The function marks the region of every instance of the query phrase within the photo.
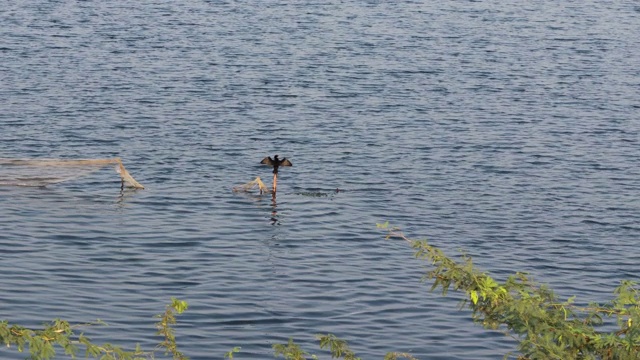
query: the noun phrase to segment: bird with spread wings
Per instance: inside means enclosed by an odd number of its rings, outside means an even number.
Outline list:
[[[277,183],[277,178],[279,167],[283,166],[284,167],[288,166],[292,166],[292,164],[287,158],[279,159],[279,155],[275,155],[273,159],[268,156],[264,158],[260,163],[266,165],[273,167],[273,172],[274,176],[273,183],[273,192],[276,193]]]

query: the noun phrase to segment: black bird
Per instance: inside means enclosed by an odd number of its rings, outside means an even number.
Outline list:
[[[278,158],[278,155],[275,155],[273,160],[269,156],[264,158],[261,162],[261,164],[263,164],[274,167],[273,168],[273,173],[276,174],[278,173],[278,168],[281,166],[292,166],[292,164],[289,160],[285,158],[281,159]]]
[[[277,178],[278,170],[280,166],[292,166],[292,164],[289,160],[285,158],[281,159],[278,158],[278,155],[274,155],[274,156],[273,160],[270,156],[264,158],[261,162],[261,164],[264,164],[273,167],[274,180],[273,181],[273,192],[275,193],[276,192],[277,184]]]

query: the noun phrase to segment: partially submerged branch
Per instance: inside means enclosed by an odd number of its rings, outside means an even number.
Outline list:
[[[45,186],[71,180],[87,174],[109,165],[116,165],[115,170],[120,176],[123,188],[125,184],[131,187],[141,189],[145,187],[135,180],[125,168],[122,161],[118,156],[114,158],[98,159],[14,159],[0,158],[0,185],[29,186]]]

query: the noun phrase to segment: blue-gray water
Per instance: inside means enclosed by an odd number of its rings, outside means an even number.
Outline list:
[[[640,149],[640,6],[634,1],[318,1],[19,1],[5,2],[0,10],[0,158],[101,158],[118,156],[146,190],[120,192],[118,176],[108,169],[77,180],[44,188],[0,187],[0,318],[31,327],[58,316],[74,323],[102,319],[111,325],[85,330],[94,340],[132,347],[138,342],[148,349],[160,340],[154,334],[154,317],[173,296],[189,301],[190,309],[178,319],[179,348],[193,359],[216,359],[235,346],[242,346],[241,359],[270,359],[272,343],[294,338],[311,352],[318,352],[313,334],[330,332],[347,340],[363,359],[381,359],[387,351],[409,352],[420,359],[497,359],[516,347],[513,340],[473,324],[468,313],[457,310],[457,296],[433,294],[418,280],[425,269],[404,243],[384,240],[374,223],[388,220],[413,237],[426,237],[452,255],[463,248],[479,266],[500,278],[525,270],[566,297],[576,294],[581,302],[609,300],[620,279],[638,279],[640,251]],[[257,164],[264,156],[276,154],[290,158],[295,166],[282,170],[275,207],[270,197],[233,193],[230,188],[259,176],[271,184],[270,170]],[[4,349],[1,358],[20,359],[25,355]]]

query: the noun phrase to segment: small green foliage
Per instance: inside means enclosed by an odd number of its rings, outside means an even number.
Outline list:
[[[322,349],[329,348],[331,353],[332,357],[337,359],[342,358],[346,360],[361,360],[349,349],[347,342],[336,337],[332,334],[323,335],[319,334],[315,336],[320,342],[320,348]]]
[[[178,314],[180,314],[188,308],[187,302],[172,298],[171,304],[166,306],[164,314],[155,316],[161,320],[156,325],[158,330],[156,334],[164,337],[164,341],[158,345],[158,348],[165,348],[165,354],[171,354],[174,360],[189,360],[186,356],[178,350],[175,337],[174,330],[171,326],[176,324],[176,320],[174,311]]]
[[[319,340],[321,349],[329,349],[332,359],[357,360],[361,360],[349,347],[346,341],[338,338],[332,334],[318,334],[315,338]],[[307,356],[311,356],[311,359],[318,359],[317,355],[311,355],[305,351],[291,339],[287,344],[274,344],[273,346],[274,352],[276,357],[281,355],[287,360],[306,360]],[[386,354],[384,360],[395,360],[399,359],[418,360],[408,353],[391,352]]]
[[[305,351],[291,339],[290,338],[287,344],[274,344],[272,347],[274,351],[274,356],[279,357],[277,356],[281,355],[287,360],[306,360],[308,355],[310,354]],[[318,357],[312,356],[312,359],[316,359]]]
[[[171,299],[171,307],[179,314],[181,314],[188,309],[188,304],[186,301],[182,301],[173,297]]]
[[[234,347],[232,350],[224,354],[224,358],[232,359],[234,358],[234,354],[240,352],[241,348],[242,347]]]
[[[384,356],[384,360],[397,360],[403,358],[401,359],[414,360],[419,360],[415,358],[411,355],[412,354],[406,353],[390,352],[392,353],[387,353],[385,357]]]

